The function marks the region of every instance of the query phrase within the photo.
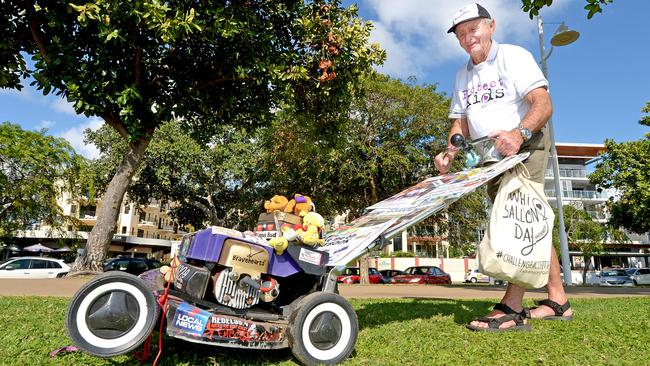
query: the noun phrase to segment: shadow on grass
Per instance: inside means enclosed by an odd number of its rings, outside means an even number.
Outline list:
[[[490,310],[494,303],[491,301],[473,300],[428,299],[416,298],[403,298],[401,299],[383,299],[369,302],[365,300],[361,306],[355,306],[360,330],[367,328],[373,328],[394,322],[398,323],[418,319],[427,319],[438,316],[447,316],[452,315],[455,323],[464,324],[470,321],[474,316],[482,316]],[[163,351],[158,365],[176,365],[180,364],[193,365],[275,365],[279,364],[290,365],[298,364],[289,349],[269,350],[245,350],[213,346],[193,343],[165,336],[163,340]],[[135,357],[130,357],[122,362],[107,360],[113,365],[142,365]],[[157,346],[154,346],[148,361],[151,365],[157,354]],[[153,340],[157,345],[157,334]]]
[[[366,328],[372,328],[394,322],[400,322],[418,319],[427,319],[438,316],[448,316],[453,315],[454,322],[458,324],[466,324],[475,317],[482,316],[491,311],[494,301],[474,300],[466,300],[410,298],[402,298],[402,300],[385,299],[380,301],[373,301],[364,303],[356,312],[359,319],[359,325],[361,329]]]

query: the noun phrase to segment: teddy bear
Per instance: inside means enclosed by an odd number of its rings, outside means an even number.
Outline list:
[[[322,245],[324,244],[324,240],[320,238],[320,232],[324,225],[324,218],[319,214],[315,212],[310,212],[305,214],[303,218],[303,227],[297,230],[297,234],[298,240],[307,245],[313,246]]]
[[[271,213],[275,211],[283,211],[286,207],[289,201],[288,200],[285,196],[279,195],[275,195],[270,199],[272,200],[266,200],[264,204],[264,208],[266,209],[267,213]]]
[[[275,237],[270,239],[268,243],[269,243],[269,245],[273,247],[276,254],[281,256],[288,246],[288,241],[286,238],[279,236],[281,237]]]
[[[159,270],[163,275],[165,282],[171,282],[173,279],[175,282],[176,272],[176,271],[181,262],[180,261],[175,255],[170,262],[170,265],[166,265],[162,266]],[[173,275],[174,278],[172,278],[172,267],[174,268]]]
[[[309,196],[305,196],[301,194],[295,194],[293,199],[289,201],[284,210],[284,212],[291,213],[303,217],[309,212],[313,210],[313,204],[311,199]]]
[[[284,251],[288,246],[288,242],[297,240],[297,232],[292,226],[288,224],[281,225],[282,236],[273,238],[269,240],[268,244],[273,247],[277,255],[282,255]]]

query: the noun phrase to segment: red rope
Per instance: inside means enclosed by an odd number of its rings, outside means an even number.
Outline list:
[[[157,363],[162,353],[163,326],[168,308],[168,294],[171,283],[173,281],[173,277],[176,261],[176,257],[174,257],[171,263],[170,276],[170,280],[167,285],[163,294],[158,300],[158,304],[161,306],[162,312],[161,310],[160,323],[158,337],[158,352],[152,366],[156,366]],[[153,329],[152,331],[144,342],[142,351],[135,352],[134,355],[140,362],[144,362],[150,357],[151,343],[153,336]]]

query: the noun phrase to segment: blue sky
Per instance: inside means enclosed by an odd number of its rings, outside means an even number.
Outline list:
[[[552,7],[542,11],[547,52],[551,35],[562,21],[582,35],[571,45],[556,48],[548,60],[549,80],[555,110],[553,118],[557,142],[602,143],[607,137],[619,142],[640,139],[649,129],[638,124],[643,106],[650,100],[650,73],[647,69],[650,56],[648,15],[650,11],[650,1],[617,0],[605,7],[603,13],[586,20],[585,0],[555,0]],[[371,38],[388,51],[388,59],[379,71],[404,80],[413,74],[421,82],[438,84],[438,90],[450,96],[455,70],[468,58],[453,36],[446,33],[454,13],[464,2],[453,0],[345,0],[344,5],[357,3],[361,17],[376,24]],[[0,121],[9,121],[20,124],[24,129],[48,128],[50,133],[68,139],[77,151],[89,157],[97,156],[94,147],[84,145],[82,132],[86,127],[97,128],[102,125],[102,120],[76,115],[70,104],[55,96],[44,96],[38,91],[27,85],[22,92],[0,89]],[[481,4],[491,13],[497,24],[495,39],[500,42],[517,44],[529,49],[538,61],[540,53],[536,22],[523,13],[520,0],[482,0]]]

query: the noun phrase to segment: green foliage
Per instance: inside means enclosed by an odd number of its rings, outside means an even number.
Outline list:
[[[531,20],[535,16],[539,15],[539,11],[544,7],[549,7],[553,4],[553,0],[522,0],[522,7],[523,11],[528,13]],[[588,3],[584,7],[585,10],[587,10],[587,18],[590,19],[597,13],[602,13],[602,7],[607,5],[613,2],[613,0],[584,0]]]
[[[0,236],[10,236],[15,230],[24,229],[29,225],[43,221],[55,228],[71,223],[74,219],[63,214],[57,200],[62,198],[61,193],[65,191],[72,195],[69,199],[74,199],[83,184],[82,173],[85,163],[84,159],[76,154],[70,145],[64,139],[47,136],[44,131],[24,131],[18,125],[5,122],[0,125]]]
[[[129,141],[150,137],[156,127],[173,116],[181,117],[186,126],[191,126],[196,135],[207,140],[221,123],[235,123],[250,127],[265,123],[273,107],[287,99],[300,101],[304,110],[318,114],[344,109],[347,102],[346,96],[354,90],[356,78],[373,64],[381,62],[385,55],[377,46],[368,44],[370,24],[361,22],[355,8],[341,9],[338,1],[290,2],[249,1],[245,2],[180,2],[95,0],[81,5],[60,0],[43,3],[36,2],[33,7],[17,2],[1,2],[0,7],[3,17],[0,29],[4,35],[0,49],[1,71],[0,87],[19,87],[19,76],[32,75],[34,84],[46,94],[54,90],[68,99],[78,113],[101,117]],[[321,81],[318,65],[321,59],[331,60],[337,77]],[[27,72],[23,57],[32,55],[35,69]]]
[[[200,228],[207,224],[231,227],[243,230],[250,229],[262,208],[261,201],[265,194],[259,192],[264,178],[263,172],[259,169],[264,152],[254,134],[228,126],[222,126],[219,131],[208,144],[200,144],[181,128],[180,122],[172,121],[163,124],[156,131],[152,142],[146,152],[141,166],[128,189],[128,198],[144,206],[154,199],[164,202],[174,203],[171,210],[172,216],[182,225],[189,224],[196,228]],[[126,143],[111,129],[105,126],[96,131],[86,131],[87,140],[97,145],[102,153],[101,157],[91,163],[98,179],[97,186],[105,186],[111,172],[115,170],[126,147]]]
[[[269,1],[263,0],[178,2],[97,0],[79,3],[62,0],[44,1],[0,1],[0,87],[21,88],[21,78],[33,76],[33,84],[47,94],[54,92],[72,102],[77,113],[100,117],[127,142],[122,159],[106,191],[107,198],[98,215],[98,223],[90,234],[86,254],[73,269],[99,268],[112,236],[123,194],[156,130],[166,121],[177,119],[194,138],[204,143],[231,127],[233,131],[249,130],[266,125],[277,108],[283,103],[297,105],[305,121],[312,123],[318,118],[325,129],[337,124],[347,113],[351,96],[358,88],[358,77],[385,59],[385,54],[377,45],[369,44],[371,25],[357,17],[355,7],[342,8],[339,1]],[[26,68],[25,57],[31,57],[34,65],[30,70]]]
[[[650,175],[650,133],[646,133],[641,140],[618,143],[609,139],[605,141],[606,152],[601,155],[601,159],[597,165],[595,170],[589,177],[590,181],[603,189],[614,188],[618,193],[607,202],[611,214],[610,223],[616,227],[623,227],[638,234],[650,231]],[[650,126],[650,116],[645,116],[639,121],[643,125]],[[650,103],[646,103],[643,113],[650,113]]]
[[[586,211],[577,208],[571,205],[564,205],[563,207],[565,230],[569,242],[571,246],[581,251],[586,259],[603,250],[603,243],[608,240],[606,227],[593,220]],[[554,223],[553,242],[557,252],[559,253],[559,220],[556,219]],[[557,218],[557,210],[554,210],[555,214]]]
[[[382,252],[379,255],[379,257],[384,258],[397,257],[395,258],[406,257],[415,257],[415,253],[408,251],[407,252],[401,251],[395,251],[389,254]]]
[[[318,211],[330,215],[350,210],[355,217],[366,207],[411,185],[434,173],[432,162],[435,151],[439,150],[448,125],[447,115],[448,101],[444,96],[436,91],[434,85],[416,85],[414,81],[407,83],[376,74],[372,74],[363,79],[363,92],[352,101],[352,111],[338,130],[323,134],[315,134],[312,128],[303,124],[293,109],[287,108],[278,114],[278,120],[265,133],[265,145],[271,152],[264,168],[269,174],[270,188],[273,192],[288,194],[296,192],[313,195]]]

